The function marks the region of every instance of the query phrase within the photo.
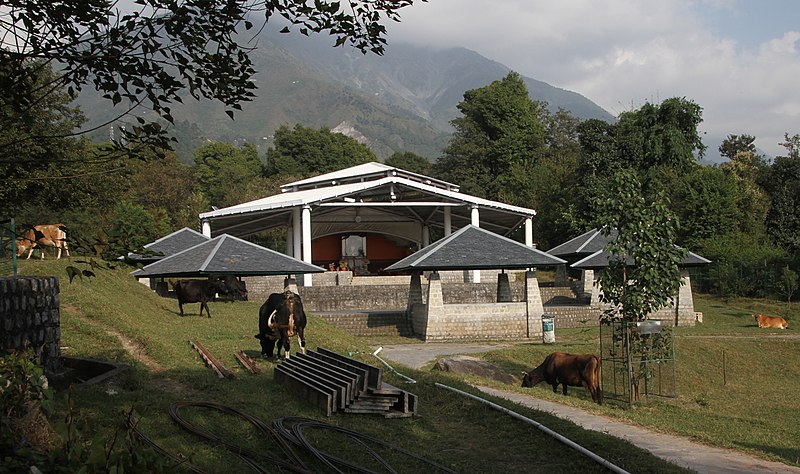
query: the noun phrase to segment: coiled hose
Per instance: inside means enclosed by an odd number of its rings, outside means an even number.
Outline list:
[[[436,472],[455,473],[451,469],[407,450],[390,444],[382,440],[355,431],[316,420],[300,417],[285,417],[276,419],[270,424],[237,409],[214,402],[190,401],[172,403],[169,412],[174,421],[183,428],[236,455],[256,472],[263,473],[278,471],[283,472],[306,473],[319,472],[319,469],[311,469],[302,459],[301,454],[309,453],[332,472],[340,473],[353,472],[377,474],[377,471],[335,455],[318,449],[305,435],[308,430],[326,430],[341,434],[364,449],[386,472],[396,473],[397,471],[375,448],[383,448],[405,456],[427,466],[426,472]],[[233,443],[219,435],[200,428],[189,422],[181,416],[181,410],[188,407],[208,408],[241,418],[250,423],[270,441],[280,447],[280,452],[277,456],[266,449],[257,451]],[[203,470],[189,464],[186,460],[173,455],[162,448],[139,429],[135,415],[131,409],[127,417],[128,427],[141,439],[161,454],[173,460],[176,465],[180,465],[195,473],[204,474]]]

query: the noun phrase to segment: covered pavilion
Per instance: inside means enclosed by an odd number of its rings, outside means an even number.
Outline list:
[[[535,268],[565,264],[564,260],[507,238],[472,225],[467,225],[456,232],[388,267],[389,271],[414,271],[411,280],[406,316],[410,319],[414,333],[424,340],[443,340],[484,338],[488,339],[527,338],[542,336],[542,318],[544,311]],[[468,304],[444,304],[439,270],[482,270],[494,269],[502,271],[497,280],[497,297],[494,303]],[[504,270],[525,270],[525,289],[523,301],[513,302],[508,275]],[[428,272],[427,296],[424,300],[420,272]]]
[[[372,162],[283,185],[280,194],[200,214],[202,233],[209,237],[226,233],[240,238],[273,229],[286,229],[286,254],[308,263],[331,269],[349,269],[360,275],[384,274],[386,267],[431,244],[431,228],[446,238],[456,230],[470,224],[506,237],[520,227],[524,227],[526,246],[533,248],[533,219],[536,210],[511,205],[461,193],[458,185],[376,162]],[[480,282],[480,269],[472,271],[472,282]],[[304,275],[303,286],[312,286],[311,275]]]

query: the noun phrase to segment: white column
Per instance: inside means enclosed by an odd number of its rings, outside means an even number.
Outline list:
[[[311,212],[309,206],[304,206],[302,210],[302,216],[301,220],[302,224],[302,260],[310,264],[312,260],[311,243]],[[312,286],[312,274],[305,274],[303,280],[303,286]]]
[[[301,231],[302,233],[301,218],[301,208],[294,208],[292,211],[292,216],[293,248],[293,252],[289,254],[295,258],[299,259],[301,258],[302,238]]]
[[[451,214],[451,208],[448,206],[444,206],[444,219],[443,223],[444,229],[444,237],[451,235],[452,231]]]
[[[426,247],[431,244],[430,243],[430,231],[429,226],[425,225],[423,225],[422,230],[422,237],[421,235],[422,243],[422,248]]]
[[[529,247],[533,247],[533,232],[532,219],[533,218],[529,217],[525,219],[525,245]]]
[[[480,227],[480,219],[479,210],[477,206],[473,206],[471,210],[471,224],[477,227]],[[473,283],[480,283],[481,279],[481,274],[480,270],[473,270]]]
[[[201,233],[205,236],[211,238],[212,234],[211,233],[211,226],[209,221],[205,220],[204,219],[201,223]]]

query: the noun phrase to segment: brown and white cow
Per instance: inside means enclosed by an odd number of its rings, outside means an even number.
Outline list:
[[[753,314],[754,319],[755,319],[759,328],[777,328],[784,329],[788,328],[788,322],[784,318],[778,317],[767,316],[762,314]]]
[[[62,249],[69,258],[69,252],[66,239],[66,233],[62,228],[64,224],[49,224],[47,225],[37,225],[25,232],[21,238],[17,240],[16,244],[17,248],[17,256],[21,256],[28,249],[28,254],[26,258],[29,259],[35,247],[39,247],[41,258],[44,260],[45,248],[57,248],[57,254],[56,259],[61,259]]]
[[[524,372],[522,387],[532,387],[545,380],[552,388],[555,393],[559,384],[563,385],[563,394],[567,395],[567,386],[585,386],[590,393],[594,402],[601,404],[602,400],[600,388],[600,361],[598,357],[592,354],[573,355],[561,352],[553,352],[547,356],[540,365],[529,372]]]

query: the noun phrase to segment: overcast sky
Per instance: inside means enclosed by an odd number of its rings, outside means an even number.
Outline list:
[[[702,106],[704,121],[700,129],[709,136],[723,138],[729,134],[749,134],[756,137],[756,146],[769,155],[785,155],[785,149],[779,145],[786,131],[791,135],[800,133],[800,0],[787,0],[430,0],[401,10],[401,24],[387,24],[389,45],[395,40],[440,47],[460,46],[473,50],[522,74],[584,95],[614,115],[641,106],[645,101],[658,102],[671,97],[687,97]]]

